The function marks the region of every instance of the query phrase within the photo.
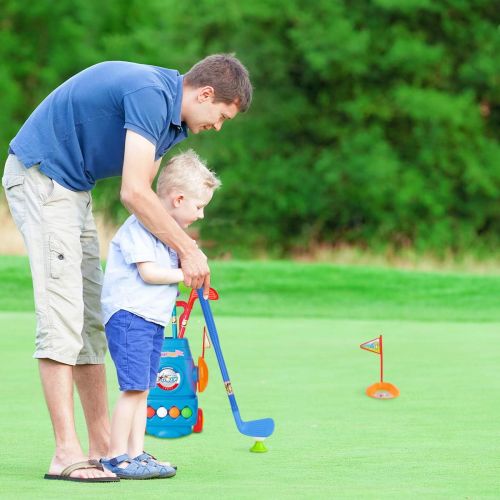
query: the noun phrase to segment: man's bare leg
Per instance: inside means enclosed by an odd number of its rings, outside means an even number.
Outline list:
[[[110,421],[108,405],[105,364],[90,364],[88,365],[77,365],[73,367],[73,375],[78,391],[85,417],[87,426],[89,442],[89,458],[98,460],[103,457],[107,456],[110,438]],[[105,469],[107,475],[115,475]]]
[[[46,401],[53,427],[56,444],[56,449],[50,465],[48,473],[58,475],[68,466],[77,462],[88,460],[82,450],[76,432],[74,421],[73,386],[73,367],[48,359],[39,359],[39,371]],[[97,469],[82,469],[72,472],[71,477],[102,477],[108,474]]]

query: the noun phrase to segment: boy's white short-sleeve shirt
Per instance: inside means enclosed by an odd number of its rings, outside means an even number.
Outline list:
[[[164,285],[152,285],[143,281],[138,271],[137,262],[154,262],[162,268],[178,269],[178,256],[176,252],[162,242],[151,233],[132,215],[126,220],[112,240],[110,244],[101,297],[103,324],[106,324],[114,313],[121,309],[129,311],[149,321],[165,326],[169,323],[178,292],[178,284]]]

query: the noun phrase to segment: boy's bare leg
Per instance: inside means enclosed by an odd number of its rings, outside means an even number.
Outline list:
[[[144,449],[144,439],[147,415],[147,398],[149,391],[144,391],[142,394],[142,398],[137,407],[132,424],[130,435],[128,441],[128,453],[131,458],[134,458],[143,453]]]
[[[122,391],[114,409],[111,425],[111,434],[109,450],[107,457],[112,458],[124,454],[128,454],[128,444],[135,418],[136,412],[138,407],[144,399],[144,391]]]
[[[128,453],[131,458],[134,458],[142,454],[144,450],[144,445],[145,431],[147,419],[147,398],[149,390],[144,392],[144,400],[138,405],[134,419],[128,443]],[[169,462],[162,462],[158,460],[159,464],[170,467],[173,465]]]
[[[89,443],[89,458],[98,460],[107,455],[110,438],[110,425],[107,395],[105,365],[101,364],[95,364],[91,365],[77,365],[73,367],[73,376],[77,387],[85,417],[88,431]],[[106,475],[113,475],[113,474],[106,470]]]
[[[39,359],[39,371],[46,401],[53,427],[56,444],[56,449],[50,465],[48,473],[58,475],[68,466],[77,462],[88,460],[82,450],[76,432],[74,422],[73,387],[73,367],[48,359]],[[90,478],[95,477],[103,477],[109,474],[97,469],[81,469],[73,472],[70,477]]]

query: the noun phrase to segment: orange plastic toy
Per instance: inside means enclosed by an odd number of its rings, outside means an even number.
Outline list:
[[[400,394],[399,388],[390,383],[383,381],[383,351],[382,334],[379,337],[361,344],[360,348],[379,355],[380,357],[380,382],[377,382],[369,386],[366,390],[366,394],[371,397],[377,399],[392,399],[398,397]]]
[[[369,386],[366,390],[366,394],[371,397],[378,399],[389,399],[398,397],[400,393],[398,388],[391,383],[383,382],[378,382]]]

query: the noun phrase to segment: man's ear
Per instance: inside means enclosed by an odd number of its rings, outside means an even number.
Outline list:
[[[214,97],[215,97],[215,92],[213,87],[211,86],[203,86],[205,87],[200,87],[198,90],[198,102],[204,102]]]

